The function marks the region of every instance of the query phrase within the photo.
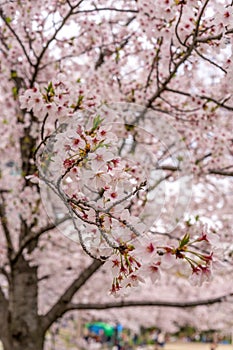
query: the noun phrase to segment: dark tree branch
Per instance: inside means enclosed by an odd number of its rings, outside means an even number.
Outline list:
[[[200,12],[196,21],[196,26],[194,34],[194,41],[197,37],[199,32],[200,22],[201,24],[201,19],[205,11],[209,1],[211,0],[206,0]]]
[[[149,74],[148,75],[146,84],[145,88],[145,92],[147,92],[147,90],[151,82],[151,77],[153,72],[156,67],[157,69],[156,68],[157,78],[157,86],[159,86],[159,74],[158,70],[159,60],[159,55],[161,50],[162,42],[163,44],[163,39],[162,37],[158,39],[159,45],[159,46],[153,59],[152,62]]]
[[[148,188],[148,192],[152,191],[153,190],[161,184],[159,183],[161,183],[166,180],[170,178],[171,176],[171,174],[169,174],[167,175],[163,177],[162,177],[158,180],[152,185]]]
[[[49,224],[38,231],[36,232],[31,231],[28,235],[23,238],[20,244],[20,246],[17,252],[13,255],[12,260],[14,263],[19,258],[25,248],[27,248],[30,243],[36,240],[38,240],[39,237],[45,233],[55,228],[59,225],[70,219],[70,216],[65,216],[65,217],[59,220],[58,220],[54,223]]]
[[[209,173],[212,174],[220,175],[222,176],[226,176],[233,177],[233,171],[226,171],[219,169],[209,169]]]
[[[37,61],[35,65],[34,66],[34,72],[31,81],[30,85],[32,87],[36,79],[39,69],[40,64],[49,46],[56,38],[61,29],[62,29],[69,18],[75,13],[74,10],[76,8],[84,1],[82,0],[80,0],[75,6],[74,8],[73,5],[63,19],[60,25],[55,31],[53,35],[51,37],[46,43],[41,51],[39,56],[37,57]]]
[[[152,301],[122,301],[118,302],[100,303],[87,303],[89,304],[81,303],[71,303],[67,305],[68,310],[101,310],[113,308],[132,307],[142,307],[151,306],[164,307],[183,308],[198,307],[196,306],[210,305],[227,301],[227,298],[233,295],[231,292],[230,294],[214,298],[207,299],[203,300],[191,301],[184,302],[168,301],[150,300]]]
[[[196,42],[201,43],[207,43],[211,41],[220,40],[221,40],[224,34],[226,35],[231,34],[233,33],[233,29],[229,29],[217,35],[208,36],[204,37],[198,37],[198,35],[195,39]]]
[[[152,107],[154,101],[166,90],[168,85],[175,75],[178,69],[183,63],[187,61],[187,60],[190,56],[195,48],[197,44],[195,41],[195,37],[197,36],[194,36],[193,42],[190,46],[189,45],[179,61],[178,62],[174,64],[174,68],[173,69],[170,73],[164,80],[160,86],[157,90],[148,100],[147,105],[146,103],[146,108],[148,108]]]
[[[201,23],[201,19],[203,15],[209,1],[210,0],[206,0],[200,12],[196,22],[196,27],[194,32],[193,35],[192,43],[190,45],[186,44],[182,44],[186,47],[187,47],[183,54],[181,58],[178,62],[174,64],[174,68],[173,69],[170,73],[164,80],[160,86],[158,87],[156,92],[149,98],[147,103],[145,108],[149,108],[153,107],[153,102],[165,91],[169,91],[168,86],[168,85],[171,81],[175,75],[179,67],[185,62],[186,62],[191,55],[194,50],[196,50],[197,46],[200,41],[198,39],[200,23]],[[230,30],[226,32],[229,33],[233,32],[233,30]],[[223,34],[222,35],[222,32],[219,38],[220,40]],[[180,20],[179,18],[178,21]],[[142,116],[144,115],[143,113]]]
[[[74,14],[83,13],[102,12],[100,11],[111,11],[125,13],[138,13],[138,10],[118,8],[110,7],[97,8],[97,7],[92,9],[86,10],[78,10],[73,12]]]
[[[208,174],[212,174],[224,176],[233,176],[233,171],[227,171],[220,169],[208,169]],[[155,169],[160,170],[171,171],[173,172],[182,170],[178,167],[174,166],[165,165],[163,166],[159,166]]]
[[[212,156],[212,153],[210,152],[206,154],[201,157],[195,161],[195,163],[196,165],[200,163],[204,160]]]
[[[195,50],[195,51],[200,58],[201,56],[201,58],[209,63],[214,66],[221,70],[226,74],[227,74],[227,71],[222,67],[212,60],[202,54],[196,49]]]
[[[108,50],[108,48],[107,47],[103,49],[100,46],[100,53],[97,61],[95,64],[95,70],[97,70],[104,62],[106,56],[112,56],[112,55],[117,53],[117,50],[121,50],[122,49],[127,45],[130,38],[130,36],[125,38],[120,42],[119,43],[115,41],[113,43],[115,46],[115,50]],[[105,46],[104,44],[103,46]],[[118,44],[118,48],[117,46]]]
[[[80,273],[79,277],[72,282],[72,283],[48,312],[45,316],[41,316],[41,322],[44,332],[60,317],[69,310],[67,307],[70,303],[72,299],[75,294],[90,278],[103,264],[103,261],[98,260],[94,260],[84,271]]]
[[[182,41],[179,35],[178,28],[181,21],[182,16],[183,12],[183,4],[181,4],[180,11],[178,19],[176,23],[175,29],[175,33],[179,43],[183,46],[187,47]]]
[[[167,100],[164,97],[160,96],[161,100],[165,102],[165,103],[169,105],[169,107],[178,112],[185,113],[192,113],[199,110],[200,108],[201,107],[190,109],[183,109],[179,108],[175,105],[171,103]],[[181,118],[183,119],[179,118],[181,119],[179,120],[188,121],[187,119]]]
[[[215,99],[210,96],[204,95],[199,95],[195,94],[195,97],[197,97],[203,100],[215,103],[218,106],[228,110],[233,111],[233,106],[225,105],[225,103],[227,99],[225,97],[223,101],[219,101]],[[175,90],[171,88],[167,87],[166,90],[166,91],[171,92],[176,94],[180,94],[191,98],[194,96],[190,93],[185,91]]]

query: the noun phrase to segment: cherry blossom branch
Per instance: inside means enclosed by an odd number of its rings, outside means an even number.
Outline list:
[[[152,62],[149,74],[148,75],[145,88],[145,92],[147,92],[147,90],[150,84],[152,74],[155,68],[156,68],[157,74],[157,86],[159,86],[159,75],[158,70],[159,60],[159,56],[161,48],[163,42],[163,38],[161,37],[162,38],[158,39],[159,43],[159,48],[158,48],[154,57],[152,61]]]
[[[148,100],[147,105],[146,103],[146,108],[150,108],[155,100],[166,90],[167,90],[167,86],[175,75],[178,69],[188,58],[191,55],[195,45],[194,43],[188,47],[186,52],[179,61],[175,64],[173,69],[157,90]]]
[[[209,96],[205,95],[201,95],[195,94],[194,96],[200,98],[201,100],[205,100],[210,101],[214,103],[220,107],[221,107],[228,110],[233,111],[233,106],[231,106],[225,105],[225,101],[230,98],[224,98],[223,102],[221,102]],[[192,94],[185,91],[177,90],[175,90],[171,88],[167,87],[166,90],[166,91],[171,92],[176,94],[180,94],[191,98],[193,95]]]
[[[62,190],[59,186],[54,185],[53,182],[49,181],[46,177],[46,176],[41,173],[41,177],[51,190],[58,195],[63,202],[67,209],[69,213],[69,217],[72,221],[74,227],[78,234],[79,240],[80,243],[85,253],[91,257],[91,258],[96,259],[96,258],[87,248],[83,240],[82,234],[81,233],[76,223],[76,221],[74,215],[81,219],[81,220],[90,224],[96,225],[96,223],[90,221],[80,217],[74,208],[72,208],[69,204],[71,201]]]
[[[208,173],[211,174],[226,176],[233,176],[233,171],[227,171],[220,169],[208,169]],[[178,167],[171,165],[160,165],[155,169],[160,170],[176,171],[180,171],[181,169]]]
[[[207,6],[209,2],[209,0],[206,0],[200,12],[196,21],[196,26],[195,31],[193,37],[195,42],[195,38],[197,38],[199,31],[199,30],[201,19]]]
[[[148,192],[152,191],[157,187],[164,181],[170,178],[171,176],[171,174],[169,174],[165,176],[160,178],[161,179],[159,179],[152,185],[148,188]]]
[[[48,113],[47,113],[44,118],[42,122],[41,131],[41,137],[42,143],[44,141],[44,137],[45,127],[46,122],[48,118]]]
[[[209,173],[212,174],[218,175],[225,176],[233,177],[233,171],[226,171],[219,169],[209,169]]]
[[[89,250],[85,244],[83,240],[83,238],[79,228],[78,228],[74,215],[81,219],[81,220],[90,224],[96,225],[96,223],[95,222],[91,222],[79,216],[75,209],[70,206],[70,202],[71,202],[70,198],[65,194],[60,186],[59,180],[57,186],[52,183],[54,182],[49,181],[45,176],[41,174],[42,178],[49,187],[53,191],[59,196],[68,210],[69,214],[69,217],[72,221],[73,225],[75,229],[78,234],[80,244],[85,253],[95,260],[96,258]],[[106,259],[104,258],[103,260],[99,260],[102,261]]]
[[[103,211],[107,213],[108,213],[116,206],[122,203],[128,199],[132,197],[136,194],[142,189],[146,186],[146,182],[142,182],[144,183],[139,184],[139,186],[135,186],[137,187],[131,192],[121,199],[117,201],[116,201],[105,210]]]
[[[38,68],[39,71],[43,71],[46,67],[52,66],[50,65],[57,63],[61,63],[63,60],[70,59],[74,58],[74,55],[72,54],[69,54],[65,55],[61,57],[50,61],[39,67]],[[87,49],[86,50],[80,53],[80,55],[81,55],[86,52],[91,51]]]
[[[217,35],[214,35],[210,36],[212,35],[205,37],[196,37],[195,40],[197,43],[207,43],[211,41],[217,40],[221,40],[223,36],[224,35],[231,34],[233,33],[233,29],[230,29],[225,31]]]
[[[204,60],[211,64],[212,65],[216,67],[222,71],[226,74],[227,74],[227,71],[222,67],[216,63],[212,60],[208,58],[202,54],[196,49],[195,50],[195,51],[198,55],[199,56]]]
[[[161,85],[153,95],[148,100],[147,105],[146,103],[146,108],[148,108],[152,107],[153,102],[166,90],[167,90],[167,86],[175,75],[178,69],[188,58],[191,55],[197,44],[197,43],[196,39],[198,35],[201,18],[209,1],[210,0],[206,0],[199,15],[197,19],[195,31],[193,35],[193,39],[192,43],[188,46],[186,51],[182,57],[178,62],[174,64],[174,68],[173,69]]]
[[[160,96],[161,100],[165,102],[167,104],[173,109],[174,109],[179,112],[184,113],[190,113],[198,111],[201,107],[190,109],[183,109],[179,108],[171,103],[172,102],[167,101],[164,97]],[[182,120],[184,120],[183,118]]]
[[[123,48],[127,43],[130,36],[121,40],[123,40],[124,41],[115,42],[113,43],[113,42],[99,46],[92,45],[92,46],[88,48],[88,47],[79,53],[79,57],[80,56],[84,54],[93,50],[106,48],[106,49],[113,44],[118,44],[120,45],[120,48]],[[53,60],[50,61],[39,67],[38,66],[38,71],[41,71],[52,64],[62,62],[62,61],[70,58],[73,59],[75,58],[73,54],[67,54],[57,59]],[[101,57],[101,53],[100,56],[95,66],[97,69],[99,66],[99,59],[102,63],[102,59],[105,57]],[[83,36],[83,35],[85,32],[84,30],[83,32],[74,38],[78,39]],[[103,52],[103,56],[107,56],[107,54]],[[115,52],[116,51],[112,51],[111,54],[114,54]],[[67,38],[67,42],[69,41]],[[64,39],[62,42],[64,43]],[[108,50],[105,51],[108,52]]]
[[[103,262],[99,260],[94,260],[85,270],[81,272],[79,276],[75,279],[61,296],[59,299],[52,307],[48,312],[48,313],[41,317],[41,322],[44,332],[50,327],[53,322],[54,322],[66,312],[67,312],[67,307],[75,294],[90,278],[103,264]]]
[[[195,164],[199,164],[201,162],[205,159],[212,156],[212,153],[210,152],[204,155],[200,158],[195,161]]]
[[[111,217],[121,223],[128,228],[137,236],[141,236],[141,233],[139,232],[138,231],[136,228],[125,220],[121,220],[121,219],[114,216],[115,215],[110,214]]]
[[[56,38],[61,29],[62,29],[67,21],[74,12],[73,10],[79,6],[84,0],[80,0],[75,6],[70,9],[63,19],[60,25],[55,31],[53,35],[51,37],[46,43],[41,51],[39,56],[37,57],[37,61],[35,65],[34,63],[34,72],[32,76],[30,86],[32,87],[36,79],[39,69],[40,64],[49,46]]]
[[[44,139],[41,140],[41,141],[35,149],[33,153],[33,159],[36,161],[37,154],[41,148],[43,146],[41,145],[46,145],[46,141],[50,138],[51,135],[46,136]],[[41,135],[42,137],[42,134]]]
[[[83,13],[89,13],[105,11],[111,11],[125,13],[136,13],[140,12],[138,10],[128,9],[119,8],[109,7],[105,7],[101,8],[95,7],[94,9],[84,10],[78,10],[73,12],[74,14]]]
[[[116,51],[117,49],[119,50],[123,48],[127,45],[129,40],[131,36],[127,36],[126,38],[122,39],[121,43],[120,41],[119,43],[114,40],[113,44],[117,47],[116,48],[115,51],[110,51],[107,49],[106,49],[102,51],[103,48],[108,46],[110,45],[102,45],[100,48],[100,52],[99,57],[96,63],[95,64],[95,69],[97,70],[104,62],[105,57],[108,56],[108,57],[113,55]],[[119,47],[116,46],[118,43]]]
[[[180,11],[178,19],[175,26],[175,33],[179,43],[183,46],[187,47],[181,39],[178,32],[178,28],[181,21],[182,16],[183,12],[183,4],[182,2],[180,9]]]
[[[75,229],[78,233],[79,241],[84,252],[93,259],[96,260],[101,261],[103,263],[106,259],[106,257],[101,257],[98,259],[93,255],[87,247],[84,242],[83,237],[79,228],[78,227],[73,214],[74,214],[74,211],[73,211],[68,207],[70,214],[71,212],[71,216],[73,224],[73,225]]]
[[[219,169],[208,169],[208,173],[211,174],[219,175],[224,176],[233,176],[233,171],[226,171]],[[176,171],[180,171],[181,169],[179,167],[166,165],[161,165],[163,166],[158,166],[157,169],[160,170],[164,170],[173,171],[171,172]]]
[[[41,174],[41,177],[49,187],[55,193],[59,196],[63,203],[66,207],[69,213],[68,219],[69,217],[72,221],[74,228],[78,234],[80,244],[85,253],[95,260],[96,258],[89,250],[85,244],[83,240],[83,238],[79,228],[76,223],[75,216],[82,220],[82,221],[92,225],[97,225],[97,223],[91,221],[81,217],[77,212],[75,209],[70,206],[70,203],[72,203],[73,199],[70,199],[63,191],[60,186],[61,185],[54,185],[53,182],[49,181],[45,176]],[[104,259],[100,259],[100,262],[101,261],[105,260],[105,256]],[[85,202],[85,206],[92,206],[86,204]]]
[[[29,47],[32,52],[34,56],[35,57],[36,57],[36,53],[34,48],[32,44],[33,44],[33,39],[32,39],[27,31],[25,25],[24,28],[24,33],[28,41],[28,43]]]
[[[228,297],[232,297],[233,293],[231,293],[219,297],[200,300],[183,302],[171,301],[152,300],[144,301],[146,300],[140,301],[127,301],[99,303],[87,303],[89,304],[81,303],[71,303],[67,304],[67,311],[76,310],[100,310],[116,308],[131,307],[144,307],[149,306],[166,307],[183,308],[187,308],[200,306],[207,305],[212,305],[218,303],[226,302]]]
[[[101,210],[101,213],[106,213],[112,218],[116,220],[121,223],[132,231],[136,236],[140,236],[140,234],[133,225],[132,225],[125,220],[120,219],[113,215],[110,211],[116,206],[122,203],[128,199],[132,197],[142,189],[145,184],[146,183],[142,183],[138,186],[137,186],[135,190],[124,197],[122,199],[115,202],[110,206],[108,208],[104,209]],[[91,208],[96,212],[97,218],[96,222],[93,222],[83,218],[73,209],[73,211],[76,216],[83,221],[92,225],[96,225],[98,228],[102,236],[111,248],[118,249],[121,248],[113,242],[111,242],[106,234],[102,228],[101,230],[101,225],[98,220],[99,212],[99,210],[97,209],[92,205],[86,203],[82,203],[86,206]],[[82,204],[72,198],[68,201],[78,206]],[[93,257],[89,252],[88,254],[92,257]]]
[[[66,0],[66,1],[71,9],[72,7],[73,9],[73,6],[70,1],[71,0]]]
[[[25,47],[20,39],[18,35],[15,31],[11,26],[3,14],[3,12],[1,8],[0,10],[0,16],[4,22],[5,24],[14,36],[21,47],[27,60],[31,67],[32,65],[33,67],[33,64],[29,56]]]

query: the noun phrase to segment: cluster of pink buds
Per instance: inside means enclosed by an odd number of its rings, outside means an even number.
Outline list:
[[[162,245],[152,237],[145,236],[137,238],[130,244],[122,245],[122,249],[117,250],[109,259],[106,263],[108,267],[112,270],[113,276],[112,287],[110,293],[117,296],[126,291],[131,287],[137,287],[140,283],[144,283],[146,278],[150,278],[152,282],[159,280],[162,272],[170,269],[175,270],[177,262],[181,262],[184,269],[187,268],[188,272],[187,276],[192,284],[199,285],[206,281],[208,281],[212,278],[213,252],[208,254],[199,247],[200,242],[206,242],[209,249],[211,245],[209,238],[209,234],[203,232],[200,236],[192,240],[189,234],[185,234],[181,240],[177,240],[177,245]]]
[[[112,264],[112,270],[114,275],[110,292],[111,294],[115,295],[119,292],[122,287],[126,287],[126,288],[138,285],[139,282],[143,282],[143,280],[138,273],[138,271],[141,267],[141,263],[136,259],[132,253],[134,246],[130,244],[125,244],[120,246],[118,251],[109,259]]]

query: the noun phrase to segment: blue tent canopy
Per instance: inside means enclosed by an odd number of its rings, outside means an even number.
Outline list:
[[[96,335],[100,334],[101,331],[103,331],[106,336],[110,336],[110,337],[116,332],[114,331],[120,332],[122,331],[122,327],[119,323],[116,327],[107,323],[103,322],[94,322],[92,323],[87,323],[85,326],[93,333],[98,334]]]

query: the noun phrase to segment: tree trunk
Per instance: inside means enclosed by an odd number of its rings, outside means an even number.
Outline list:
[[[28,265],[30,263],[21,256],[12,266],[11,281],[9,299],[9,310],[7,323],[8,327],[6,334],[2,339],[4,350],[43,350],[44,336],[40,322],[40,318],[38,315],[38,292],[37,267]]]

